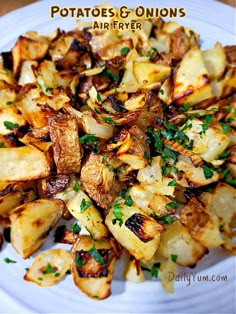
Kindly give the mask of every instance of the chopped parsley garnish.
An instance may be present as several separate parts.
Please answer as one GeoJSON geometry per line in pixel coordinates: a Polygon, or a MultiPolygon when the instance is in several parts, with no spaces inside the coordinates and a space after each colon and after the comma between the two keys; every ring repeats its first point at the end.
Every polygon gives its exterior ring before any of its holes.
{"type": "Polygon", "coordinates": [[[95,142],[99,141],[99,138],[93,134],[86,134],[84,135],[80,138],[79,139],[80,144],[88,144],[86,145],[93,144],[95,142]]]}
{"type": "Polygon", "coordinates": [[[76,266],[81,267],[85,265],[86,264],[86,260],[82,260],[80,257],[80,253],[78,252],[76,252],[75,262],[76,266]]]}
{"type": "Polygon", "coordinates": [[[74,234],[79,234],[81,230],[81,227],[76,223],[75,223],[71,225],[71,229],[74,234]]]}
{"type": "Polygon", "coordinates": [[[78,183],[77,180],[74,184],[73,189],[75,192],[78,192],[80,187],[79,181],[78,183]]]}
{"type": "Polygon", "coordinates": [[[99,93],[97,93],[97,100],[98,102],[102,102],[102,101],[101,97],[99,93]]]}
{"type": "Polygon", "coordinates": [[[153,164],[152,163],[152,159],[153,159],[147,151],[144,152],[144,156],[148,161],[149,165],[153,164]]]}
{"type": "Polygon", "coordinates": [[[169,182],[168,185],[169,186],[176,186],[177,184],[175,180],[173,180],[169,182]]]}
{"type": "Polygon", "coordinates": [[[201,135],[205,133],[208,128],[210,124],[213,120],[213,116],[208,114],[209,115],[205,115],[202,125],[202,130],[199,134],[201,135]]]}
{"type": "Polygon", "coordinates": [[[48,263],[45,269],[45,270],[42,271],[43,274],[49,274],[57,272],[55,271],[57,270],[53,267],[52,266],[50,263],[48,263]]]}
{"type": "Polygon", "coordinates": [[[155,56],[156,57],[160,57],[160,55],[157,49],[153,47],[154,48],[150,48],[152,49],[148,51],[146,56],[148,57],[150,61],[154,61],[155,56]]]}
{"type": "Polygon", "coordinates": [[[221,123],[221,128],[222,126],[223,132],[224,134],[228,134],[231,130],[231,128],[228,124],[224,123],[221,123]]]}
{"type": "Polygon", "coordinates": [[[123,187],[120,192],[118,192],[117,196],[122,196],[120,197],[125,198],[129,190],[129,188],[127,187],[123,187]]]}
{"type": "Polygon", "coordinates": [[[175,153],[170,149],[167,147],[165,147],[162,154],[162,158],[164,161],[165,162],[170,159],[172,159],[174,162],[175,163],[177,159],[177,157],[175,153]]]}
{"type": "Polygon", "coordinates": [[[187,103],[185,104],[181,107],[180,108],[181,111],[186,112],[189,108],[191,105],[191,103],[187,103]]]}
{"type": "Polygon", "coordinates": [[[214,174],[212,170],[206,165],[203,165],[202,169],[203,167],[203,172],[206,179],[210,179],[213,175],[214,174]]]}
{"type": "Polygon", "coordinates": [[[60,272],[59,274],[58,272],[54,274],[54,277],[59,277],[60,276],[60,272]]]}
{"type": "Polygon", "coordinates": [[[125,198],[125,200],[124,204],[128,206],[132,206],[133,202],[132,197],[129,195],[128,194],[125,198]]]}
{"type": "Polygon", "coordinates": [[[159,263],[154,263],[151,269],[150,268],[150,273],[152,277],[158,278],[158,272],[160,268],[161,264],[159,263]]]}
{"type": "Polygon", "coordinates": [[[18,263],[16,261],[11,259],[7,257],[5,259],[4,257],[4,262],[9,263],[7,264],[14,263],[18,263]]]}
{"type": "Polygon", "coordinates": [[[166,206],[173,209],[177,207],[178,207],[179,203],[176,201],[172,201],[174,202],[167,203],[166,206]]]}
{"type": "Polygon", "coordinates": [[[228,151],[223,151],[219,156],[218,158],[222,160],[227,160],[227,159],[230,154],[230,152],[228,151]]]}
{"type": "Polygon", "coordinates": [[[176,263],[178,256],[174,254],[171,254],[171,260],[175,263],[176,263]]]}
{"type": "Polygon", "coordinates": [[[178,169],[175,167],[168,167],[162,166],[162,172],[164,176],[170,174],[168,173],[173,173],[171,172],[176,173],[178,172],[178,169]]]}
{"type": "Polygon", "coordinates": [[[5,148],[5,144],[2,142],[0,142],[0,148],[5,148]]]}
{"type": "Polygon", "coordinates": [[[92,247],[88,252],[99,264],[100,265],[104,265],[104,262],[103,258],[96,248],[95,249],[95,245],[94,243],[92,247]]]}
{"type": "Polygon", "coordinates": [[[106,153],[103,155],[102,162],[104,164],[108,157],[108,154],[106,153]]]}
{"type": "Polygon", "coordinates": [[[9,101],[7,102],[6,103],[7,106],[14,104],[14,102],[13,101],[9,101]]]}
{"type": "Polygon", "coordinates": [[[165,90],[161,89],[159,91],[161,95],[164,95],[164,91],[165,90]]]}
{"type": "Polygon", "coordinates": [[[47,92],[49,92],[53,90],[53,88],[49,87],[48,87],[44,90],[47,92]]]}
{"type": "Polygon", "coordinates": [[[86,202],[87,201],[83,198],[81,203],[80,206],[80,213],[82,213],[88,209],[92,204],[92,201],[90,200],[86,202]]]}
{"type": "Polygon", "coordinates": [[[107,78],[115,82],[119,82],[120,78],[118,74],[112,72],[107,68],[106,68],[102,71],[102,75],[103,75],[107,78]]]}
{"type": "Polygon", "coordinates": [[[123,47],[120,52],[121,52],[121,55],[125,55],[126,54],[130,51],[129,47],[123,47]]]}
{"type": "Polygon", "coordinates": [[[110,125],[115,124],[117,123],[113,120],[111,119],[113,118],[108,117],[104,117],[103,116],[102,121],[108,124],[112,124],[110,125]]]}
{"type": "Polygon", "coordinates": [[[165,215],[167,216],[154,216],[154,218],[155,220],[164,222],[166,224],[172,224],[174,220],[172,218],[170,215],[165,215]]]}
{"type": "Polygon", "coordinates": [[[10,121],[5,121],[3,122],[5,127],[5,128],[9,130],[13,130],[15,128],[19,128],[19,124],[18,123],[14,123],[10,121]]]}
{"type": "Polygon", "coordinates": [[[116,200],[113,205],[113,213],[114,217],[116,218],[111,221],[113,222],[111,223],[116,224],[116,221],[119,221],[119,225],[120,227],[123,223],[122,216],[123,218],[122,207],[118,202],[117,200],[116,200]]]}

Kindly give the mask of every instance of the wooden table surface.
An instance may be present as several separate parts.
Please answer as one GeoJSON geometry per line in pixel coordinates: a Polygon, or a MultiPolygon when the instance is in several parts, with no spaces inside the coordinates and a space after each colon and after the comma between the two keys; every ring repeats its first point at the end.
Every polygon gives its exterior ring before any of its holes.
{"type": "MultiPolygon", "coordinates": [[[[39,0],[0,0],[0,16],[1,16],[15,9],[20,8],[24,6],[38,1],[39,0]]],[[[219,1],[232,6],[235,7],[236,7],[236,0],[217,0],[219,1]]]]}

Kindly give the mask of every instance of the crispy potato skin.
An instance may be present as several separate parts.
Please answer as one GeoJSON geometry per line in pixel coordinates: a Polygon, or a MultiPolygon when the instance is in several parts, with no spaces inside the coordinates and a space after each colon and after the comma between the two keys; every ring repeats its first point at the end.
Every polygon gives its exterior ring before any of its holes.
{"type": "Polygon", "coordinates": [[[103,159],[103,154],[98,154],[90,153],[88,157],[82,167],[81,172],[81,181],[86,191],[91,198],[102,208],[107,209],[112,202],[115,198],[117,194],[122,188],[122,182],[118,181],[115,177],[115,173],[110,169],[108,165],[109,163],[109,159],[107,160],[105,165],[102,161],[103,159]]]}
{"type": "Polygon", "coordinates": [[[77,173],[80,171],[81,163],[81,155],[82,157],[80,145],[78,139],[78,127],[76,118],[72,116],[67,115],[63,116],[57,116],[49,119],[49,131],[51,139],[54,145],[53,146],[54,158],[57,168],[57,172],[60,174],[64,174],[77,173]]]}

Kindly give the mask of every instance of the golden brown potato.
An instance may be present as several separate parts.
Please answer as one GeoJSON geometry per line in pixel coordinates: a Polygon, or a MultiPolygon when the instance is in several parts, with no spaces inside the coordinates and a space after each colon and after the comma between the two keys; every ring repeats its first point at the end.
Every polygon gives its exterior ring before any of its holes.
{"type": "Polygon", "coordinates": [[[78,127],[76,118],[72,116],[66,115],[59,115],[53,118],[50,118],[49,123],[49,127],[50,137],[53,143],[54,158],[57,168],[57,172],[60,174],[64,174],[77,173],[80,171],[81,163],[81,159],[82,155],[78,136],[78,127]]]}
{"type": "Polygon", "coordinates": [[[75,196],[71,198],[67,204],[67,207],[72,216],[78,219],[80,225],[84,227],[92,236],[95,240],[100,239],[108,236],[108,231],[107,227],[103,224],[102,217],[98,209],[93,205],[91,200],[90,199],[86,194],[86,193],[81,190],[79,190],[75,195],[75,196]]]}
{"type": "Polygon", "coordinates": [[[10,213],[11,226],[11,243],[16,252],[24,258],[26,258],[33,254],[37,249],[43,245],[46,240],[48,235],[51,230],[56,224],[59,218],[61,217],[64,206],[63,202],[59,200],[51,200],[42,199],[20,206],[15,209],[10,213]]]}
{"type": "Polygon", "coordinates": [[[105,240],[106,239],[95,241],[90,236],[82,235],[78,237],[78,238],[72,248],[71,254],[72,254],[71,270],[73,279],[76,286],[84,293],[89,297],[100,300],[104,299],[110,296],[111,292],[111,282],[114,269],[114,265],[116,261],[116,257],[110,245],[109,241],[105,240]]]}
{"type": "Polygon", "coordinates": [[[82,167],[81,172],[81,177],[80,179],[86,191],[91,198],[102,208],[107,209],[112,202],[115,198],[118,192],[121,190],[123,183],[116,179],[116,168],[112,164],[112,156],[108,156],[104,162],[102,154],[95,154],[91,152],[85,161],[82,167]]]}
{"type": "Polygon", "coordinates": [[[142,259],[149,262],[160,244],[160,235],[163,229],[163,227],[152,218],[148,216],[141,210],[133,206],[127,206],[123,204],[121,199],[117,198],[113,204],[105,220],[106,224],[110,231],[120,244],[124,247],[138,260],[142,259]]]}
{"type": "Polygon", "coordinates": [[[44,177],[50,174],[51,167],[51,163],[48,157],[47,153],[42,152],[36,148],[25,146],[20,147],[12,148],[0,148],[0,162],[5,166],[0,168],[0,180],[7,181],[20,181],[36,179],[44,177]]]}
{"type": "Polygon", "coordinates": [[[20,36],[15,44],[15,45],[12,50],[13,60],[13,70],[14,74],[20,73],[19,72],[21,68],[22,61],[27,60],[39,60],[43,58],[46,54],[48,50],[49,45],[47,42],[38,40],[33,40],[33,39],[22,36],[20,36]]]}
{"type": "MultiPolygon", "coordinates": [[[[149,147],[146,143],[147,138],[146,134],[139,129],[136,125],[135,125],[128,130],[127,134],[121,134],[120,136],[123,143],[122,143],[117,152],[116,155],[122,162],[129,164],[131,168],[136,170],[139,169],[145,168],[146,165],[150,162],[149,157],[150,159],[150,151],[149,147]]],[[[119,144],[119,140],[117,144],[118,146],[119,144]]]]}
{"type": "Polygon", "coordinates": [[[201,244],[197,241],[193,239],[186,229],[181,223],[181,222],[177,220],[171,224],[165,226],[165,230],[162,232],[161,237],[160,245],[158,251],[160,255],[167,258],[171,258],[171,256],[175,255],[177,256],[176,263],[182,266],[195,266],[200,259],[204,256],[207,251],[206,247],[201,244]]]}
{"type": "Polygon", "coordinates": [[[187,204],[185,206],[180,212],[180,220],[184,226],[188,229],[188,231],[193,238],[198,241],[204,246],[208,248],[215,248],[220,246],[223,242],[221,237],[219,228],[220,226],[220,222],[217,216],[210,212],[205,209],[201,204],[195,197],[191,197],[187,204]]]}
{"type": "Polygon", "coordinates": [[[53,285],[57,283],[62,280],[66,273],[70,268],[71,259],[71,255],[68,251],[61,249],[51,249],[45,251],[38,254],[24,276],[24,280],[33,282],[38,285],[42,287],[48,287],[53,285]]]}
{"type": "Polygon", "coordinates": [[[208,98],[212,97],[212,92],[207,70],[202,59],[201,52],[197,46],[195,46],[188,51],[184,56],[179,65],[174,76],[174,90],[173,97],[175,102],[180,105],[190,102],[191,103],[197,103],[208,98]]]}

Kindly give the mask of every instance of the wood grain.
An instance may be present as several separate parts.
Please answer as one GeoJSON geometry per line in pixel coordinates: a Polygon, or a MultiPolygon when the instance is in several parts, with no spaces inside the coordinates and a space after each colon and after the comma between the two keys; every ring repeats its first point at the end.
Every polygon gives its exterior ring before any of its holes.
{"type": "MultiPolygon", "coordinates": [[[[22,7],[35,2],[38,2],[38,0],[13,0],[15,1],[9,0],[0,0],[0,16],[1,16],[14,10],[22,7]]],[[[236,0],[217,0],[220,2],[236,7],[236,0]]]]}

